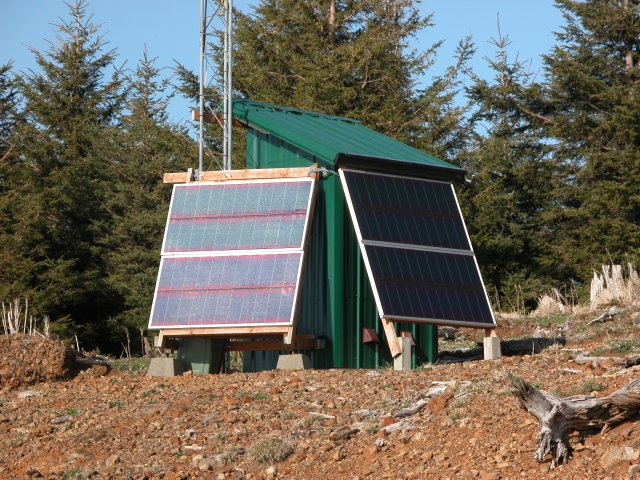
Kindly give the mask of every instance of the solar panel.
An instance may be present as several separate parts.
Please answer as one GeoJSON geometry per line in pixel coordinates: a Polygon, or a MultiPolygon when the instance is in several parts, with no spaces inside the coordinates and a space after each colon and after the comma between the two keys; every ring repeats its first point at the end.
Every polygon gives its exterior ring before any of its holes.
{"type": "Polygon", "coordinates": [[[263,182],[256,183],[190,184],[176,185],[170,209],[162,254],[201,251],[270,249],[285,248],[301,248],[304,228],[310,193],[312,183],[308,180],[297,179],[290,182],[267,183],[263,182]]]}
{"type": "Polygon", "coordinates": [[[467,250],[471,248],[451,184],[406,177],[375,175],[345,170],[344,177],[348,185],[354,212],[363,238],[369,240],[467,250]]]}
{"type": "Polygon", "coordinates": [[[479,327],[490,327],[496,324],[452,186],[448,183],[387,174],[340,169],[340,175],[352,219],[381,317],[396,321],[479,327]]]}
{"type": "Polygon", "coordinates": [[[290,324],[298,274],[302,257],[300,253],[282,254],[230,256],[167,257],[162,260],[154,308],[153,325],[157,327],[216,325],[235,325],[290,324]]]}
{"type": "Polygon", "coordinates": [[[314,180],[310,178],[233,181],[219,183],[195,183],[176,185],[172,197],[163,244],[161,261],[149,326],[151,328],[242,327],[267,325],[278,326],[289,326],[293,324],[305,243],[314,191],[314,180]]]}

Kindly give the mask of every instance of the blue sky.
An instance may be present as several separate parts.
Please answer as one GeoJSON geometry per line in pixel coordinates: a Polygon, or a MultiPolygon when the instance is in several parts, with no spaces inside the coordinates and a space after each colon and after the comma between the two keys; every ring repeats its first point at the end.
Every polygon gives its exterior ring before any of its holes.
{"type": "MultiPolygon", "coordinates": [[[[562,17],[551,0],[425,0],[418,6],[424,14],[433,13],[435,26],[425,30],[421,36],[415,39],[413,46],[418,49],[427,48],[436,41],[444,40],[445,44],[438,52],[437,61],[432,70],[432,74],[441,74],[451,62],[458,41],[466,35],[471,34],[479,51],[471,64],[479,76],[491,75],[482,57],[493,56],[495,48],[488,42],[497,36],[496,16],[499,12],[502,35],[510,38],[509,54],[531,62],[533,71],[541,71],[540,55],[548,52],[554,42],[553,32],[557,32],[562,24],[562,17]]],[[[150,57],[158,57],[158,66],[172,66],[176,60],[197,72],[198,60],[198,45],[199,0],[93,0],[88,5],[88,12],[94,14],[94,23],[103,24],[102,30],[110,48],[116,48],[118,55],[118,64],[126,62],[127,67],[134,68],[146,44],[150,57]]],[[[44,51],[47,47],[46,40],[55,41],[55,33],[52,24],[67,15],[67,9],[62,0],[0,0],[0,64],[13,59],[16,71],[25,71],[36,66],[28,46],[44,51]]],[[[175,100],[170,107],[170,116],[177,121],[189,120],[189,106],[184,100],[175,100]]],[[[247,13],[258,0],[234,0],[235,7],[247,13]]]]}

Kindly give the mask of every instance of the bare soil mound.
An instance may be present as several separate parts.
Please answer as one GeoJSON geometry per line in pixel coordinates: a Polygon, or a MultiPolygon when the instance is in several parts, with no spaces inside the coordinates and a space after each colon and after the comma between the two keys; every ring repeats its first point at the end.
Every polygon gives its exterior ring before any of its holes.
{"type": "Polygon", "coordinates": [[[42,382],[69,378],[73,372],[75,364],[75,356],[72,351],[61,342],[46,338],[22,334],[0,335],[0,389],[14,389],[42,382]]]}

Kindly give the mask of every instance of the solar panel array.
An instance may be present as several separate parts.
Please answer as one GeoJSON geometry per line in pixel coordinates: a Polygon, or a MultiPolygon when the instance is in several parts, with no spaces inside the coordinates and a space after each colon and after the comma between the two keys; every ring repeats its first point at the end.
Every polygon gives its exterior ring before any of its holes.
{"type": "Polygon", "coordinates": [[[150,320],[149,328],[170,328],[275,325],[292,325],[302,263],[304,242],[314,187],[313,179],[298,179],[212,183],[198,183],[175,185],[162,248],[162,257],[150,320]]]}
{"type": "Polygon", "coordinates": [[[495,322],[452,186],[448,183],[408,177],[341,169],[340,174],[352,218],[381,316],[390,320],[479,327],[493,326],[495,322]]]}

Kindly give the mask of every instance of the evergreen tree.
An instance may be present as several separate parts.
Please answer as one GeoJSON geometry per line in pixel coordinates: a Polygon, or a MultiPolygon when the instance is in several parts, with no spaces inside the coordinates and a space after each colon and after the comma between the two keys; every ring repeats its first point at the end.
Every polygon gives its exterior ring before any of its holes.
{"type": "Polygon", "coordinates": [[[408,43],[419,32],[431,25],[431,15],[423,18],[410,0],[315,0],[303,2],[292,0],[264,0],[254,10],[252,15],[237,13],[234,86],[241,94],[252,99],[359,119],[370,127],[421,148],[434,149],[433,153],[448,157],[459,148],[466,126],[462,120],[464,108],[455,107],[454,98],[460,87],[459,74],[473,50],[470,40],[461,41],[458,66],[417,92],[415,86],[427,73],[433,63],[440,41],[424,51],[411,50],[408,43]]]}
{"type": "MultiPolygon", "coordinates": [[[[507,50],[509,39],[501,36],[493,42],[497,48],[496,59],[486,59],[496,76],[490,81],[474,77],[473,85],[467,91],[468,98],[476,107],[472,120],[476,128],[473,152],[466,167],[472,180],[461,192],[461,205],[469,222],[469,231],[487,287],[499,293],[498,299],[518,299],[532,306],[545,286],[554,284],[541,266],[541,261],[548,253],[549,236],[542,215],[552,205],[555,192],[562,183],[562,173],[551,157],[540,128],[534,125],[521,109],[525,103],[532,76],[524,63],[518,60],[509,62],[507,50]]],[[[522,308],[522,304],[512,306],[522,308]]]]}
{"type": "Polygon", "coordinates": [[[626,253],[640,261],[640,119],[640,2],[636,0],[589,0],[581,1],[557,0],[556,4],[562,11],[567,25],[556,35],[560,43],[545,57],[546,82],[532,90],[529,105],[545,135],[554,141],[556,160],[572,168],[573,173],[559,198],[558,206],[549,212],[547,224],[554,238],[552,255],[546,258],[544,267],[560,276],[587,282],[591,271],[602,263],[623,261],[626,253]]]}
{"type": "Polygon", "coordinates": [[[15,146],[10,140],[14,133],[20,118],[18,110],[19,96],[16,79],[12,76],[12,62],[0,65],[0,160],[5,160],[14,153],[15,146]]]}
{"type": "Polygon", "coordinates": [[[19,137],[16,132],[22,127],[22,113],[19,108],[20,97],[17,81],[12,72],[12,62],[0,66],[0,300],[12,300],[11,296],[24,290],[24,285],[20,282],[21,273],[27,271],[30,267],[30,262],[23,258],[14,241],[15,213],[16,194],[14,190],[16,176],[20,175],[17,163],[19,137]]]}
{"type": "MultiPolygon", "coordinates": [[[[105,194],[109,187],[107,162],[108,155],[98,149],[103,133],[116,119],[121,98],[121,81],[116,71],[106,80],[106,69],[113,66],[115,55],[112,51],[104,52],[104,44],[90,18],[86,15],[84,2],[69,4],[69,20],[57,24],[58,36],[46,53],[33,50],[39,69],[21,81],[20,88],[24,98],[25,122],[19,132],[19,155],[14,160],[11,195],[1,201],[13,212],[12,225],[3,234],[26,267],[15,271],[15,264],[9,265],[13,278],[2,278],[5,293],[17,296],[30,295],[37,314],[59,319],[57,327],[67,326],[65,334],[77,333],[86,346],[93,345],[111,309],[109,293],[104,281],[105,269],[103,252],[98,248],[109,214],[105,207],[105,194]]],[[[0,265],[0,271],[4,272],[7,265],[0,265]]]]}
{"type": "Polygon", "coordinates": [[[155,66],[156,60],[149,58],[145,48],[144,54],[133,74],[128,78],[129,92],[125,105],[127,112],[118,128],[112,130],[110,150],[112,154],[113,182],[108,202],[111,226],[103,246],[106,253],[109,286],[117,293],[120,303],[119,311],[112,317],[112,331],[121,336],[123,327],[143,330],[148,322],[158,268],[159,255],[171,191],[170,187],[162,183],[163,173],[171,171],[183,171],[198,161],[193,157],[197,151],[196,146],[183,129],[177,127],[168,121],[166,109],[170,97],[168,80],[160,78],[161,70],[155,66]]]}

